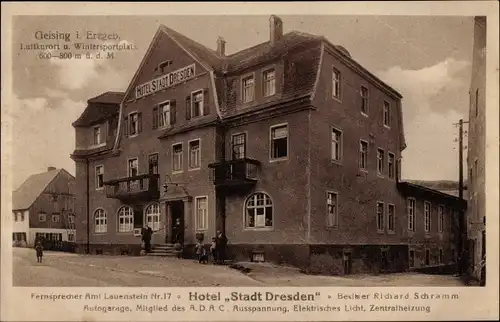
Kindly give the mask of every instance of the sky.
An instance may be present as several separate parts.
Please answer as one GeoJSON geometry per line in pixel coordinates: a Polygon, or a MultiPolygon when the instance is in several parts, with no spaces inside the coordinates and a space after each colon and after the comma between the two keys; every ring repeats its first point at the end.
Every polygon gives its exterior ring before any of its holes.
{"type": "MultiPolygon", "coordinates": [[[[125,91],[159,25],[163,24],[213,49],[219,36],[226,40],[226,50],[228,54],[269,40],[269,16],[69,16],[18,16],[13,19],[13,94],[10,104],[13,127],[12,164],[13,189],[17,188],[29,175],[45,171],[50,166],[64,168],[74,175],[75,166],[69,155],[74,151],[75,135],[71,124],[83,112],[87,100],[107,91],[125,91]],[[21,45],[36,43],[43,44],[58,42],[53,40],[35,40],[36,31],[70,33],[74,40],[76,32],[106,33],[119,35],[119,42],[133,45],[135,50],[115,52],[115,58],[108,60],[82,59],[40,59],[36,51],[20,50],[21,45]]],[[[403,118],[407,147],[403,154],[403,178],[425,180],[458,180],[458,168],[457,129],[453,124],[468,117],[469,92],[473,38],[473,18],[454,16],[305,16],[282,16],[285,33],[294,30],[325,36],[333,44],[345,46],[356,61],[402,94],[403,118]]],[[[88,41],[97,44],[103,41],[88,41]]]]}

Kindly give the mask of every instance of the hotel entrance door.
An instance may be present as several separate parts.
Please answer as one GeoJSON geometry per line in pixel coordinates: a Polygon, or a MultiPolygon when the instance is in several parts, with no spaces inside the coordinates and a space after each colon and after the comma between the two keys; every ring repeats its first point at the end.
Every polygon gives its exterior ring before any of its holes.
{"type": "Polygon", "coordinates": [[[182,244],[184,243],[184,201],[174,201],[170,203],[171,225],[171,242],[174,243],[178,242],[182,244]]]}

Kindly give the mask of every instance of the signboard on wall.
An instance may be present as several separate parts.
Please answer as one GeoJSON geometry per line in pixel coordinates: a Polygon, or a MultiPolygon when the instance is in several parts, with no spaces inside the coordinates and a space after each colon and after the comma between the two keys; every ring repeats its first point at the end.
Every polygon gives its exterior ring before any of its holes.
{"type": "Polygon", "coordinates": [[[136,86],[135,93],[136,99],[150,95],[154,93],[176,85],[180,83],[184,82],[195,77],[195,64],[192,64],[154,79],[146,83],[136,86]]]}

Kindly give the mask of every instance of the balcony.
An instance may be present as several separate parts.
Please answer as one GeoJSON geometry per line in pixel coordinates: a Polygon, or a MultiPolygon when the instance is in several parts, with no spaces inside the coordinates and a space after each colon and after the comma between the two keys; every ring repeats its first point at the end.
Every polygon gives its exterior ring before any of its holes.
{"type": "Polygon", "coordinates": [[[211,170],[210,175],[210,179],[217,187],[233,187],[253,185],[257,182],[258,169],[261,162],[251,159],[245,158],[234,160],[226,161],[210,164],[209,167],[211,170]]]}
{"type": "Polygon", "coordinates": [[[159,184],[159,174],[146,174],[132,177],[127,177],[104,182],[106,197],[111,198],[118,199],[125,202],[141,201],[144,200],[158,199],[160,195],[159,184]]]}

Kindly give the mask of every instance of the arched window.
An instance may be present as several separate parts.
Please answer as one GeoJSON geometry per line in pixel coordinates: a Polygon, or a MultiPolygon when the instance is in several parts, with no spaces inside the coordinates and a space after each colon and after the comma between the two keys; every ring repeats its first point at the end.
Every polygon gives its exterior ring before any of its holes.
{"type": "Polygon", "coordinates": [[[107,216],[104,210],[102,209],[97,209],[94,214],[94,221],[95,225],[94,229],[95,233],[106,233],[107,231],[107,216]]]}
{"type": "Polygon", "coordinates": [[[271,228],[273,225],[273,206],[271,198],[267,194],[263,193],[256,193],[247,198],[245,206],[246,210],[245,225],[246,228],[271,228]]]}
{"type": "Polygon", "coordinates": [[[146,208],[145,214],[146,224],[154,231],[158,231],[160,228],[160,211],[159,204],[155,203],[150,205],[146,208]]]}
{"type": "Polygon", "coordinates": [[[134,222],[133,214],[133,210],[132,208],[127,206],[124,206],[119,209],[118,214],[118,231],[121,232],[129,232],[133,230],[134,222]]]}

